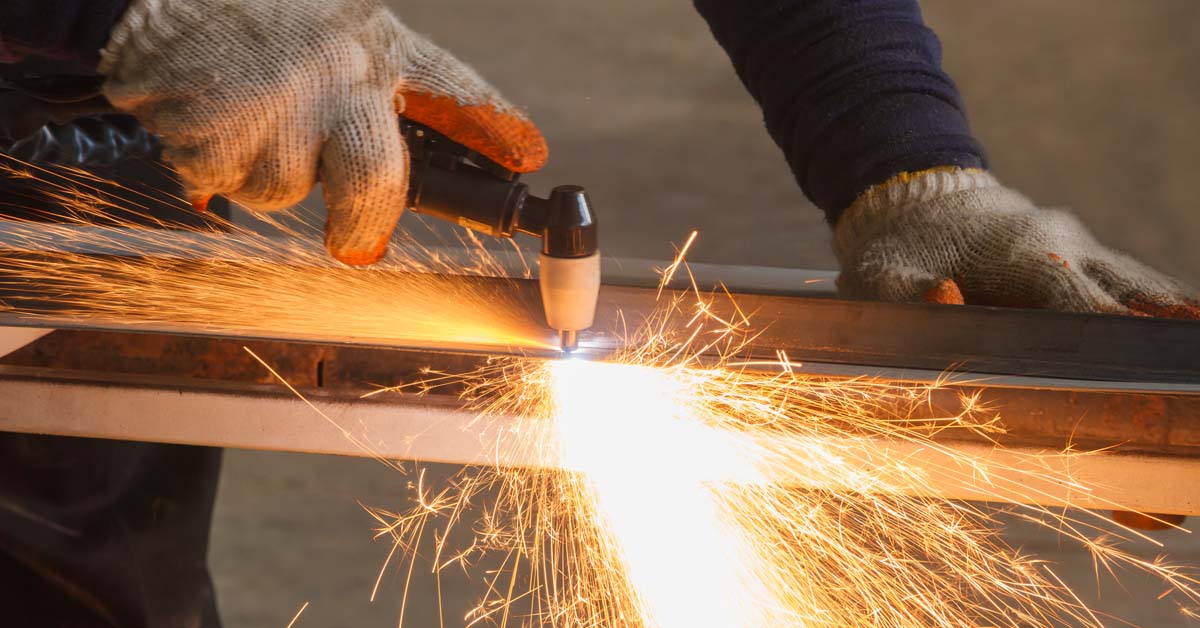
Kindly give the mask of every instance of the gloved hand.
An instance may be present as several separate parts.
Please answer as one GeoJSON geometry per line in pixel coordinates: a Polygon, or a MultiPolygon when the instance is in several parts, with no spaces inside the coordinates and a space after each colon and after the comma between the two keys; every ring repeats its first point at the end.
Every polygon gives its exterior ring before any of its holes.
{"type": "Polygon", "coordinates": [[[1041,209],[1018,193],[1002,186],[987,172],[947,168],[902,175],[866,191],[840,218],[835,230],[834,247],[842,268],[837,285],[844,296],[892,301],[922,301],[1027,307],[1080,312],[1098,312],[1200,319],[1200,306],[1195,291],[1125,255],[1100,245],[1077,219],[1064,211],[1041,209]]]}
{"type": "Polygon", "coordinates": [[[377,0],[135,0],[112,33],[102,54],[101,73],[105,75],[104,93],[114,106],[134,115],[164,140],[164,158],[175,167],[194,201],[220,194],[256,211],[283,208],[302,200],[319,176],[328,209],[325,241],[330,254],[347,264],[370,264],[383,257],[392,231],[407,202],[408,157],[398,129],[397,112],[433,128],[518,173],[537,170],[547,158],[546,143],[532,123],[468,67],[405,26],[377,0]]]}

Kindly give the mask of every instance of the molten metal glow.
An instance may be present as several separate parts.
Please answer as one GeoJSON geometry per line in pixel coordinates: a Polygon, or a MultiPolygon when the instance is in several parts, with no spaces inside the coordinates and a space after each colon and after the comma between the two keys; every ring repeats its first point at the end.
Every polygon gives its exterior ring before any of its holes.
{"type": "Polygon", "coordinates": [[[694,289],[694,299],[671,302],[630,336],[627,349],[603,362],[499,359],[480,372],[432,377],[416,385],[437,385],[447,378],[467,384],[466,400],[483,416],[514,416],[513,445],[539,452],[547,469],[469,468],[448,487],[406,514],[371,511],[402,551],[415,558],[416,538],[431,525],[440,541],[433,571],[452,565],[469,567],[490,554],[503,556],[503,568],[488,572],[487,594],[466,622],[527,626],[692,628],[698,626],[803,626],[807,628],[1100,626],[1103,622],[1064,585],[1048,562],[1010,547],[999,537],[991,506],[926,497],[949,486],[994,501],[1014,501],[1008,512],[1054,531],[1088,549],[1100,571],[1136,570],[1157,576],[1182,614],[1193,615],[1200,593],[1195,575],[1164,560],[1139,558],[1128,546],[1155,541],[1132,530],[1112,527],[1104,512],[1042,508],[1050,484],[1090,491],[1064,471],[1081,452],[1067,451],[1037,456],[994,456],[996,449],[946,446],[957,432],[983,442],[1004,431],[999,414],[966,395],[951,413],[934,411],[930,396],[938,386],[807,376],[783,354],[770,363],[740,364],[735,357],[755,333],[748,319],[716,319],[713,297],[694,289]],[[482,502],[486,513],[470,547],[449,547],[447,532],[482,502]]]}
{"type": "Polygon", "coordinates": [[[734,521],[722,516],[719,492],[700,479],[715,475],[748,479],[754,475],[754,461],[739,457],[728,436],[694,418],[685,384],[668,372],[637,365],[601,364],[569,359],[548,365],[559,447],[564,465],[584,472],[588,494],[581,496],[594,502],[598,529],[603,532],[601,551],[613,554],[613,562],[622,565],[633,591],[638,616],[646,626],[721,626],[730,628],[763,626],[754,574],[746,572],[747,541],[734,521]],[[665,447],[684,454],[664,461],[661,450],[665,447]]]}
{"type": "MultiPolygon", "coordinates": [[[[930,409],[931,386],[806,376],[784,356],[769,364],[740,364],[727,357],[705,366],[699,355],[733,355],[753,332],[744,321],[714,321],[706,297],[693,304],[673,304],[631,340],[629,350],[604,362],[502,359],[478,373],[448,376],[470,385],[466,397],[482,415],[517,417],[511,438],[541,454],[548,469],[470,468],[440,493],[423,486],[420,507],[401,515],[375,510],[382,534],[392,536],[401,552],[415,558],[416,538],[431,525],[440,541],[432,569],[472,565],[489,554],[503,555],[503,569],[488,572],[488,592],[467,621],[502,625],[584,627],[804,626],[809,628],[1101,626],[1101,622],[1059,579],[1048,562],[1007,546],[999,536],[989,506],[924,497],[955,483],[998,501],[1039,502],[1046,482],[1089,490],[1058,469],[1081,452],[1053,453],[1027,460],[983,456],[943,444],[943,437],[969,433],[976,442],[1003,431],[998,415],[965,396],[954,413],[940,415],[930,409]],[[486,513],[470,547],[449,547],[446,532],[482,502],[486,513]],[[550,425],[550,429],[522,429],[526,423],[550,425]]],[[[1165,561],[1140,558],[1126,546],[1152,540],[1134,531],[1111,528],[1104,513],[1015,505],[1010,512],[1084,545],[1104,571],[1140,570],[1159,577],[1182,613],[1191,615],[1199,595],[1194,575],[1165,561]]]]}

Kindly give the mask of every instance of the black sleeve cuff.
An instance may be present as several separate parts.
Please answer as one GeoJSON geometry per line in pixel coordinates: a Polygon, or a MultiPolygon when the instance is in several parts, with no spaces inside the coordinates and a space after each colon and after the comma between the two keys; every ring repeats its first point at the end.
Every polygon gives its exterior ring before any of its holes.
{"type": "Polygon", "coordinates": [[[29,55],[78,62],[87,70],[94,70],[99,63],[99,52],[107,42],[110,32],[128,5],[128,0],[5,0],[0,7],[0,62],[14,63],[29,55]]]}
{"type": "Polygon", "coordinates": [[[940,67],[941,51],[937,36],[924,25],[916,0],[693,0],[745,85],[762,109],[767,130],[783,152],[804,193],[834,222],[862,191],[901,172],[918,171],[939,166],[986,167],[985,152],[971,134],[956,86],[940,67]]]}

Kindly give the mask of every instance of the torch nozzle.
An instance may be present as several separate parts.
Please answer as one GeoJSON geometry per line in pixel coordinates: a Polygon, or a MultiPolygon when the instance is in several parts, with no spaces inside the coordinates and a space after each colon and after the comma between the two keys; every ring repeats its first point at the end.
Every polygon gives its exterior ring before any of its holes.
{"type": "Polygon", "coordinates": [[[578,349],[578,340],[577,331],[573,330],[560,330],[560,346],[563,353],[570,354],[578,349]]]}

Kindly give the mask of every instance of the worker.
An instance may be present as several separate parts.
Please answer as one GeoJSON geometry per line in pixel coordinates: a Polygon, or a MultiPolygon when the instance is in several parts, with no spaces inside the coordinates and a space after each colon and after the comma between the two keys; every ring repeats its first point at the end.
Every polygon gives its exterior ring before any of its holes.
{"type": "MultiPolygon", "coordinates": [[[[438,129],[514,171],[527,172],[542,166],[548,154],[544,140],[529,119],[468,67],[408,28],[377,0],[175,0],[23,1],[6,3],[1,44],[9,60],[34,52],[73,56],[92,65],[103,78],[107,99],[161,136],[166,154],[198,204],[217,193],[251,209],[272,210],[296,204],[321,180],[328,211],[325,241],[330,254],[348,264],[371,264],[383,256],[407,194],[407,155],[396,129],[396,112],[438,129]]],[[[764,113],[767,129],[784,153],[802,189],[834,227],[834,248],[841,264],[840,291],[851,297],[1014,305],[1064,310],[1196,317],[1200,313],[1191,289],[1098,243],[1078,220],[1063,211],[1042,209],[989,174],[983,149],[970,132],[960,96],[941,66],[938,39],[923,23],[916,0],[754,0],[748,1],[696,0],[696,4],[764,113]]]]}
{"type": "MultiPolygon", "coordinates": [[[[425,123],[516,172],[536,171],[547,159],[546,143],[530,120],[471,69],[408,28],[377,0],[8,0],[0,11],[0,60],[15,64],[33,56],[57,58],[97,77],[108,100],[155,132],[197,207],[216,194],[255,210],[281,209],[300,201],[320,179],[328,211],[324,243],[332,256],[349,265],[366,265],[382,259],[406,197],[408,160],[394,114],[425,123]]],[[[764,114],[765,122],[807,197],[827,215],[841,272],[837,287],[846,296],[872,299],[1025,306],[1069,311],[1200,318],[1196,294],[1184,285],[1098,243],[1078,220],[1064,211],[1043,209],[990,174],[983,149],[970,132],[961,98],[940,64],[939,40],[923,23],[916,0],[694,0],[764,114]]],[[[71,621],[41,620],[39,625],[217,626],[211,584],[203,570],[205,530],[213,492],[193,486],[195,509],[174,500],[172,480],[165,477],[109,499],[141,531],[167,535],[177,526],[186,569],[166,563],[163,552],[146,555],[102,509],[53,508],[56,499],[86,500],[108,483],[91,477],[85,490],[52,486],[0,513],[0,566],[20,564],[33,584],[2,581],[6,620],[29,608],[55,608],[71,621]],[[65,556],[71,548],[87,546],[91,562],[65,556]],[[45,541],[56,525],[70,532],[53,544],[45,541]]],[[[195,477],[173,480],[204,484],[215,476],[209,457],[194,463],[195,477]]],[[[21,494],[18,469],[9,468],[0,483],[5,495],[21,494]]]]}

